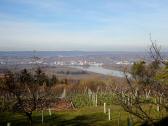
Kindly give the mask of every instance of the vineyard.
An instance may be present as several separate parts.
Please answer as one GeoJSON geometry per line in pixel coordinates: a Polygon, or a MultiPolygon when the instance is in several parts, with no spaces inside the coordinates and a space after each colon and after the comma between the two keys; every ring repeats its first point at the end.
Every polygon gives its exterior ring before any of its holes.
{"type": "Polygon", "coordinates": [[[52,126],[68,125],[73,126],[84,125],[102,125],[107,126],[107,125],[130,126],[136,125],[147,126],[156,126],[167,125],[168,109],[168,65],[167,60],[163,60],[156,45],[152,43],[151,52],[153,60],[148,63],[141,61],[135,62],[130,69],[124,71],[124,78],[114,78],[110,77],[105,79],[94,78],[90,80],[79,80],[77,81],[65,79],[61,80],[54,75],[52,77],[47,75],[39,68],[32,72],[32,71],[25,69],[18,73],[8,71],[0,80],[1,99],[0,100],[0,125],[5,125],[9,126],[16,125],[37,125],[52,126]]]}

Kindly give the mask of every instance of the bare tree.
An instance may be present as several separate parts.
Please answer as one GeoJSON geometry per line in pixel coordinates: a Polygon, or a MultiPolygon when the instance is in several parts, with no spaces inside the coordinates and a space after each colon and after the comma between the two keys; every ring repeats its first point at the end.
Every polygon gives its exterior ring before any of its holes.
{"type": "Polygon", "coordinates": [[[157,108],[157,111],[168,111],[168,78],[167,80],[168,74],[167,63],[165,59],[161,56],[161,48],[157,46],[157,44],[152,41],[151,40],[152,43],[150,49],[150,55],[152,59],[150,63],[146,63],[145,61],[142,61],[134,63],[130,72],[131,74],[131,78],[130,76],[129,78],[125,71],[125,75],[126,81],[127,83],[129,88],[128,88],[127,92],[123,93],[124,92],[117,92],[118,100],[119,104],[124,108],[124,110],[130,113],[139,118],[142,122],[146,122],[149,125],[155,125],[155,122],[161,119],[162,118],[154,117],[152,114],[152,110],[155,108],[153,107],[157,108]]]}
{"type": "Polygon", "coordinates": [[[49,102],[46,101],[50,94],[49,87],[48,87],[45,85],[49,82],[49,78],[42,72],[40,68],[38,68],[35,72],[34,74],[25,69],[18,73],[13,73],[9,71],[10,72],[6,73],[2,83],[1,82],[0,88],[2,91],[6,91],[6,95],[7,93],[11,95],[11,99],[13,99],[17,102],[16,103],[13,107],[13,111],[15,111],[23,113],[26,115],[29,121],[30,125],[32,125],[32,112],[38,109],[42,109],[49,106],[49,102]]]}

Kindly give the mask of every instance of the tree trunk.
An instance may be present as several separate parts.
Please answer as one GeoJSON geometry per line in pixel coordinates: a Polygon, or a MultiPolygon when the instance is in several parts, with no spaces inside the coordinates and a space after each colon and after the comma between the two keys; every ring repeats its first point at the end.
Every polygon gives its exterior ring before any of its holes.
{"type": "Polygon", "coordinates": [[[29,113],[27,112],[26,111],[26,115],[29,122],[29,125],[32,126],[32,112],[29,113]]]}

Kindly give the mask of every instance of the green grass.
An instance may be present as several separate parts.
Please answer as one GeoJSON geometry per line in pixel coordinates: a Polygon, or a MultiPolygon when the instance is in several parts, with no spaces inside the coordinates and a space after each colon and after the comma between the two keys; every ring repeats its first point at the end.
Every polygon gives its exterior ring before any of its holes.
{"type": "MultiPolygon", "coordinates": [[[[108,120],[108,114],[104,114],[103,111],[103,107],[86,107],[69,111],[61,112],[52,112],[52,116],[49,116],[49,115],[48,111],[45,111],[44,114],[44,121],[43,125],[42,125],[41,120],[41,112],[34,112],[33,115],[33,124],[36,126],[112,126],[112,125],[117,126],[118,124],[119,118],[119,112],[121,113],[120,126],[127,126],[127,121],[128,113],[124,112],[119,106],[112,106],[111,109],[111,121],[108,120]]],[[[11,122],[11,126],[27,126],[28,124],[26,117],[18,113],[9,113],[5,112],[7,113],[0,113],[0,125],[2,125],[6,126],[7,122],[11,122]]]]}
{"type": "MultiPolygon", "coordinates": [[[[73,103],[76,108],[76,109],[70,111],[56,112],[52,111],[52,116],[49,116],[49,112],[47,111],[44,112],[44,121],[43,125],[42,125],[41,120],[41,112],[34,112],[33,115],[33,122],[34,126],[122,126],[127,126],[128,118],[128,117],[132,119],[130,120],[135,123],[135,122],[139,121],[136,117],[132,116],[131,116],[126,112],[118,105],[114,104],[115,100],[115,97],[111,94],[99,94],[97,95],[98,99],[98,107],[94,107],[95,105],[93,102],[92,98],[91,98],[86,94],[77,94],[75,95],[71,95],[69,96],[73,103]],[[103,104],[105,101],[108,106],[106,107],[111,109],[111,119],[109,122],[108,118],[108,114],[104,114],[103,111],[103,104]],[[119,115],[121,115],[120,119],[119,115]]],[[[11,126],[28,126],[29,124],[27,118],[23,115],[19,113],[16,113],[7,112],[3,113],[0,113],[0,126],[2,125],[6,126],[8,121],[9,122],[11,123],[11,126]]],[[[151,115],[159,119],[165,116],[166,112],[162,111],[163,112],[157,112],[156,110],[156,106],[152,106],[152,108],[151,115]]],[[[151,106],[149,106],[147,102],[144,106],[145,111],[148,111],[151,106]]]]}
{"type": "MultiPolygon", "coordinates": [[[[94,101],[95,103],[95,100],[91,94],[90,98],[88,94],[74,94],[72,95],[67,96],[69,97],[69,98],[73,103],[75,107],[80,108],[88,106],[93,106],[95,105],[94,101]]],[[[98,103],[97,104],[101,106],[103,106],[104,102],[105,103],[108,105],[112,105],[116,102],[115,98],[112,93],[107,93],[105,94],[97,94],[98,101],[97,101],[98,103]]]]}

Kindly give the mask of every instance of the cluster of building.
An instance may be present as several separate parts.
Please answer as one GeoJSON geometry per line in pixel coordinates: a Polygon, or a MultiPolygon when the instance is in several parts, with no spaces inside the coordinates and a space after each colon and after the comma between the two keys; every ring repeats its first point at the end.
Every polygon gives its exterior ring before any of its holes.
{"type": "MultiPolygon", "coordinates": [[[[109,62],[108,61],[104,61],[100,62],[99,61],[91,60],[75,59],[69,59],[71,60],[64,59],[58,60],[60,59],[55,60],[57,59],[48,59],[43,58],[35,60],[30,59],[32,60],[28,59],[11,59],[5,62],[3,59],[0,59],[0,63],[1,65],[6,64],[25,64],[23,65],[30,64],[40,64],[44,65],[57,66],[55,65],[62,66],[101,66],[105,64],[109,64],[109,62]]],[[[113,60],[113,62],[111,62],[112,64],[121,65],[132,65],[133,63],[132,61],[122,60],[121,61],[113,60]]]]}
{"type": "Polygon", "coordinates": [[[104,64],[102,63],[92,62],[84,60],[85,61],[81,60],[76,61],[72,60],[73,61],[56,61],[55,60],[54,65],[59,65],[63,66],[61,65],[75,66],[83,66],[90,65],[101,66],[104,64]]]}
{"type": "Polygon", "coordinates": [[[133,63],[134,62],[124,61],[120,61],[115,63],[118,65],[132,65],[133,63]]]}

